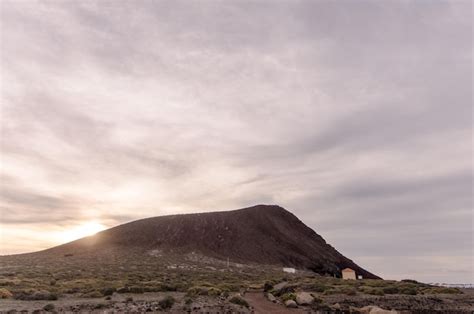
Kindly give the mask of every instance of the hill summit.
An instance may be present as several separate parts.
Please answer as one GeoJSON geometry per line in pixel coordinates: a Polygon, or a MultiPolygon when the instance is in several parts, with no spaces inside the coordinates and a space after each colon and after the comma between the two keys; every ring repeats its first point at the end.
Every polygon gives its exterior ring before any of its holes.
{"type": "Polygon", "coordinates": [[[81,252],[96,253],[113,250],[123,252],[130,250],[144,254],[158,251],[162,254],[186,254],[195,252],[213,258],[247,264],[279,265],[289,267],[311,270],[317,273],[340,276],[342,268],[350,267],[365,278],[380,278],[365,270],[341,254],[320,236],[291,213],[280,206],[270,205],[258,205],[252,207],[229,211],[161,216],[134,221],[100,232],[94,236],[81,239],[34,254],[81,254],[81,252]]]}

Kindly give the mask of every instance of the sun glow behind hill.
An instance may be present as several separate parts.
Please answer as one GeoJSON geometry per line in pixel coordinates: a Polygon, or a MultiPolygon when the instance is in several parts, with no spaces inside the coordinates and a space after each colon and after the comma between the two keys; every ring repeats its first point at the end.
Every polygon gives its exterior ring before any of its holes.
{"type": "Polygon", "coordinates": [[[99,232],[106,229],[106,226],[96,221],[89,221],[91,222],[86,222],[70,229],[64,231],[58,232],[56,240],[60,243],[65,243],[69,242],[85,237],[94,235],[99,232]]]}

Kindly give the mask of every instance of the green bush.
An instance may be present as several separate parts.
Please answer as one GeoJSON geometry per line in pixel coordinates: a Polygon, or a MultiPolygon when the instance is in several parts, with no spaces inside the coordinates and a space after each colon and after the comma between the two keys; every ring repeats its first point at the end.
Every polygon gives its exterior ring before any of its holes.
{"type": "Polygon", "coordinates": [[[175,299],[171,296],[167,296],[158,302],[159,306],[163,309],[169,309],[174,305],[175,301],[175,299]]]}
{"type": "Polygon", "coordinates": [[[373,295],[383,296],[384,295],[384,291],[380,288],[370,287],[362,286],[364,287],[360,287],[360,289],[363,293],[373,295]]]}
{"type": "Polygon", "coordinates": [[[208,290],[208,295],[211,296],[217,296],[221,295],[222,291],[219,289],[214,287],[210,287],[208,290]]]}
{"type": "Polygon", "coordinates": [[[285,302],[289,300],[297,301],[296,300],[296,294],[292,293],[286,293],[281,296],[282,301],[285,302]]]}
{"type": "Polygon", "coordinates": [[[338,290],[343,294],[352,296],[357,294],[355,288],[346,286],[342,286],[341,288],[340,286],[338,290]]]}
{"type": "Polygon", "coordinates": [[[231,303],[246,307],[249,307],[249,305],[247,301],[241,297],[239,296],[234,296],[228,301],[231,303]]]}
{"type": "Polygon", "coordinates": [[[417,293],[417,289],[412,287],[403,287],[405,288],[401,288],[399,292],[401,293],[399,294],[410,295],[416,295],[417,293]]]}
{"type": "Polygon", "coordinates": [[[330,288],[328,288],[328,287],[323,284],[319,283],[314,283],[307,285],[305,290],[307,290],[322,293],[330,288]]]}
{"type": "Polygon", "coordinates": [[[393,286],[388,286],[390,287],[386,287],[382,288],[383,292],[386,294],[395,294],[399,293],[399,289],[397,287],[393,286]]]}

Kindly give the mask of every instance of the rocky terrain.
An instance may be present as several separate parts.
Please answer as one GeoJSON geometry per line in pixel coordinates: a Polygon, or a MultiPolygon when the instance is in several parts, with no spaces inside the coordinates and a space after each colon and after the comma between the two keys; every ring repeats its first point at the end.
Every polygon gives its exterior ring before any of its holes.
{"type": "Polygon", "coordinates": [[[292,214],[280,207],[263,205],[234,211],[200,214],[165,216],[136,221],[104,231],[96,235],[40,252],[0,257],[0,312],[79,312],[114,313],[131,312],[212,313],[438,313],[472,313],[474,306],[473,290],[437,287],[410,280],[398,281],[383,280],[358,266],[338,252],[292,214]],[[350,267],[364,276],[364,280],[345,280],[338,278],[342,267],[350,267]],[[293,267],[297,269],[294,274],[284,272],[282,267],[293,267]]]}

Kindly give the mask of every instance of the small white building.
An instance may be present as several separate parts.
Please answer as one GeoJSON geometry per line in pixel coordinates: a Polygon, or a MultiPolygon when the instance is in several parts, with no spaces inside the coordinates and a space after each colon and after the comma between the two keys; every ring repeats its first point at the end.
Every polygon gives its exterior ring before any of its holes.
{"type": "Polygon", "coordinates": [[[347,268],[346,268],[341,271],[342,273],[342,278],[345,280],[351,279],[352,280],[356,280],[356,273],[353,269],[347,268]]]}
{"type": "Polygon", "coordinates": [[[283,272],[290,273],[294,273],[292,274],[296,273],[296,269],[294,268],[283,268],[283,272]]]}

